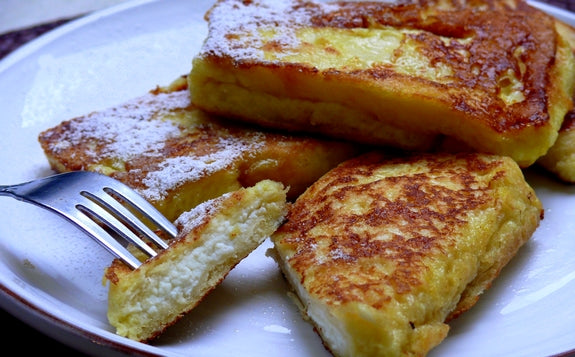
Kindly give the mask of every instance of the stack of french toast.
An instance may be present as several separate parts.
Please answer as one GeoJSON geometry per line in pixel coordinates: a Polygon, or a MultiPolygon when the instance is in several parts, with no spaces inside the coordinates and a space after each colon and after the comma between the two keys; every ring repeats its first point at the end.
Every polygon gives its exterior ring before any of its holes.
{"type": "Polygon", "coordinates": [[[115,260],[104,274],[109,283],[108,319],[119,335],[149,343],[203,300],[243,258],[270,236],[274,248],[270,253],[295,293],[303,316],[311,322],[326,348],[335,356],[424,356],[448,336],[449,321],[471,308],[534,233],[543,217],[544,208],[521,170],[536,165],[566,184],[575,183],[575,117],[573,109],[575,29],[520,0],[421,0],[330,2],[299,0],[217,0],[206,15],[209,32],[200,52],[194,57],[190,73],[122,105],[68,120],[39,134],[39,141],[52,168],[57,171],[88,170],[104,173],[133,187],[179,227],[179,236],[168,241],[170,248],[147,260],[136,271],[115,260]]]}

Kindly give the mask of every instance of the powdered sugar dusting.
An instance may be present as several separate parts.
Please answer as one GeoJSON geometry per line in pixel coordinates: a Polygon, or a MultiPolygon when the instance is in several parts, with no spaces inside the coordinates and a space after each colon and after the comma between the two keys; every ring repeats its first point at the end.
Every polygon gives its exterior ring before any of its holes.
{"type": "Polygon", "coordinates": [[[212,216],[214,211],[218,210],[222,202],[232,193],[226,193],[218,197],[204,202],[196,206],[192,209],[183,213],[176,219],[175,224],[181,228],[179,234],[183,236],[189,234],[192,229],[202,223],[203,219],[204,221],[206,217],[212,216]]]}
{"type": "Polygon", "coordinates": [[[229,137],[220,137],[214,147],[217,149],[211,154],[200,156],[193,155],[168,158],[162,161],[160,169],[149,172],[143,181],[147,188],[139,192],[145,197],[152,200],[157,200],[162,199],[169,189],[173,189],[186,182],[192,182],[222,170],[228,169],[232,164],[242,156],[254,151],[263,145],[262,141],[245,142],[237,138],[229,137]]]}
{"type": "MultiPolygon", "coordinates": [[[[265,144],[265,135],[257,132],[235,132],[211,123],[189,121],[180,128],[176,119],[184,115],[194,115],[194,110],[191,106],[189,92],[184,90],[166,93],[148,94],[120,106],[97,112],[69,121],[60,133],[62,135],[50,149],[56,152],[69,149],[74,156],[75,147],[82,145],[80,150],[85,159],[82,164],[101,164],[105,167],[118,163],[124,163],[125,172],[121,175],[122,179],[138,183],[135,188],[142,196],[151,201],[162,200],[171,190],[189,182],[194,182],[223,170],[234,170],[243,157],[249,157],[265,144]],[[193,143],[198,137],[209,136],[212,131],[218,132],[217,136],[212,137],[207,154],[204,150],[195,151],[193,143]],[[166,148],[177,149],[166,151],[166,148]]],[[[122,168],[113,167],[112,171],[118,169],[121,173],[122,168]]]]}
{"type": "MultiPolygon", "coordinates": [[[[187,107],[190,103],[189,94],[176,92],[170,93],[148,94],[135,100],[128,102],[124,105],[93,113],[82,120],[71,120],[69,130],[65,131],[65,136],[52,148],[56,151],[80,144],[93,139],[102,145],[102,151],[98,155],[103,156],[112,156],[123,160],[127,160],[132,157],[147,152],[152,153],[162,147],[166,139],[180,134],[178,127],[174,122],[167,120],[149,120],[155,116],[160,116],[174,109],[187,107]]],[[[93,151],[92,156],[97,154],[93,151]]]]}
{"type": "MultiPolygon", "coordinates": [[[[150,172],[142,182],[148,187],[140,192],[144,197],[153,200],[158,200],[163,198],[167,193],[169,189],[175,188],[187,182],[193,182],[222,170],[229,169],[232,164],[240,158],[253,152],[264,145],[264,142],[260,140],[246,141],[235,137],[222,137],[218,137],[218,142],[213,146],[216,150],[212,153],[207,155],[198,155],[180,156],[166,159],[162,161],[160,169],[150,172]]],[[[257,135],[252,137],[257,140],[257,135]]]]}
{"type": "MultiPolygon", "coordinates": [[[[276,46],[291,48],[295,47],[300,43],[295,34],[295,28],[310,24],[311,7],[299,6],[297,2],[282,0],[258,0],[247,2],[240,0],[219,1],[209,13],[209,34],[204,44],[202,52],[214,54],[219,56],[226,55],[238,60],[245,59],[255,59],[264,60],[263,45],[267,42],[274,42],[276,46]]],[[[330,5],[318,3],[315,7],[325,7],[330,5]]]]}

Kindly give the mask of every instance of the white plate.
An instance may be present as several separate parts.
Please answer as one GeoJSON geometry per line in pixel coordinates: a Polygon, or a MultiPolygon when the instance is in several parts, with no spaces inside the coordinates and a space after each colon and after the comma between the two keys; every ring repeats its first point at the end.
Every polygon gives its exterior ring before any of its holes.
{"type": "MultiPolygon", "coordinates": [[[[287,287],[274,261],[264,255],[270,243],[266,243],[235,268],[220,286],[194,310],[151,345],[141,344],[115,335],[106,318],[106,287],[102,285],[102,272],[112,259],[102,248],[58,217],[40,208],[8,198],[0,198],[0,305],[52,337],[85,352],[110,355],[117,354],[222,356],[329,356],[311,326],[302,319],[294,305],[286,295],[287,287]]],[[[0,97],[2,112],[2,139],[0,143],[0,182],[9,185],[52,173],[37,141],[39,132],[69,118],[111,106],[140,95],[159,84],[164,84],[189,71],[192,56],[198,51],[207,30],[202,16],[213,1],[166,0],[131,2],[73,22],[37,39],[0,62],[0,97]]],[[[546,207],[545,218],[538,230],[473,309],[452,323],[449,336],[429,356],[547,356],[575,349],[575,258],[575,186],[563,185],[531,169],[525,174],[546,207]]],[[[574,25],[574,14],[545,5],[537,5],[574,25]]]]}

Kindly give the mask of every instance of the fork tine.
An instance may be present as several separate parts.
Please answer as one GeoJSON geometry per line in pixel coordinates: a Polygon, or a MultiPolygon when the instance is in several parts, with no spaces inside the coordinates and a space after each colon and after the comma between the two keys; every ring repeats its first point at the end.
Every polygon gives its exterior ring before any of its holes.
{"type": "Polygon", "coordinates": [[[150,203],[141,196],[137,194],[130,188],[119,181],[115,181],[113,186],[108,186],[104,188],[104,191],[113,196],[115,195],[119,197],[134,208],[171,237],[174,238],[177,236],[177,229],[171,221],[170,221],[164,216],[150,203]]]}
{"type": "Polygon", "coordinates": [[[116,240],[116,238],[111,235],[93,220],[80,211],[74,213],[71,212],[63,217],[72,221],[86,233],[99,243],[116,257],[128,265],[133,269],[137,269],[142,263],[130,252],[116,240]]]}
{"type": "Polygon", "coordinates": [[[146,253],[147,255],[152,257],[157,254],[152,248],[133,232],[129,229],[120,229],[127,226],[124,223],[115,217],[104,208],[93,201],[86,197],[80,196],[75,206],[78,210],[91,219],[95,216],[100,223],[104,224],[111,229],[117,234],[126,240],[130,242],[146,253]]]}
{"type": "Polygon", "coordinates": [[[101,205],[110,211],[122,221],[128,225],[161,248],[166,249],[168,248],[168,244],[162,239],[139,219],[132,214],[126,207],[119,202],[104,189],[101,195],[94,192],[81,191],[82,195],[96,201],[101,205]]]}
{"type": "Polygon", "coordinates": [[[176,226],[159,212],[154,206],[125,184],[109,176],[89,171],[72,171],[14,185],[0,185],[0,196],[7,196],[48,209],[62,216],[75,224],[92,238],[102,245],[115,256],[134,269],[140,266],[140,261],[116,239],[120,237],[133,244],[150,257],[157,255],[156,251],[140,237],[155,243],[160,249],[165,249],[170,246],[153,231],[158,228],[172,238],[176,237],[178,232],[176,226]],[[139,216],[144,217],[147,221],[140,220],[139,216]]]}

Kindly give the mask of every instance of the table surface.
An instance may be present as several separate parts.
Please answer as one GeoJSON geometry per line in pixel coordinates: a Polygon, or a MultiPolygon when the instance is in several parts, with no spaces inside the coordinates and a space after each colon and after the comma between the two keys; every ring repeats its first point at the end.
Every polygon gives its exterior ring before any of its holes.
{"type": "MultiPolygon", "coordinates": [[[[41,346],[42,354],[47,354],[66,355],[70,354],[78,356],[82,355],[77,351],[47,336],[14,317],[8,312],[0,309],[0,321],[9,329],[3,333],[3,341],[10,341],[12,337],[17,341],[21,341],[23,337],[27,341],[34,341],[34,343],[22,343],[18,342],[18,353],[22,355],[34,355],[38,353],[38,346],[41,346]]],[[[32,26],[4,33],[0,35],[0,59],[1,59],[19,47],[41,35],[63,24],[73,20],[78,16],[74,16],[32,26]]],[[[546,3],[575,12],[575,0],[538,0],[546,3]]]]}

